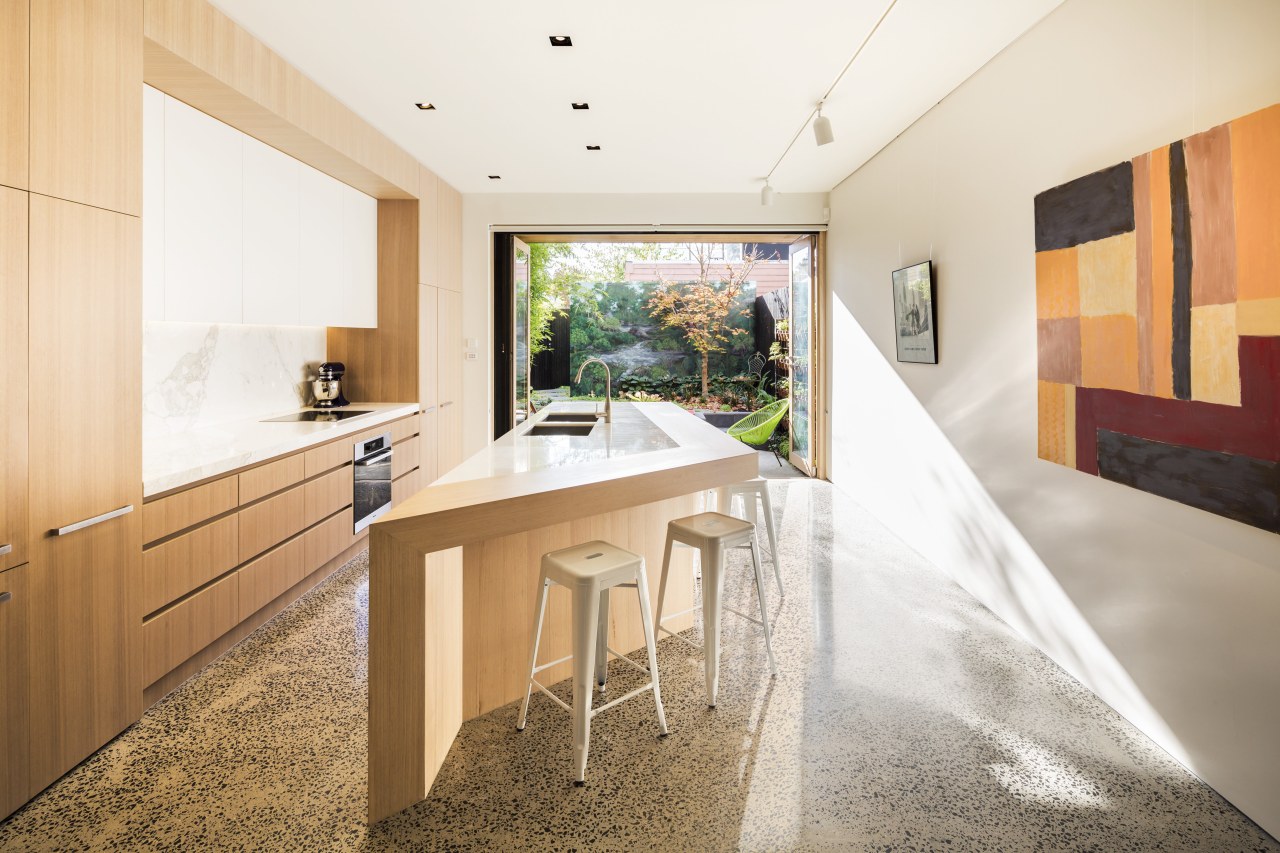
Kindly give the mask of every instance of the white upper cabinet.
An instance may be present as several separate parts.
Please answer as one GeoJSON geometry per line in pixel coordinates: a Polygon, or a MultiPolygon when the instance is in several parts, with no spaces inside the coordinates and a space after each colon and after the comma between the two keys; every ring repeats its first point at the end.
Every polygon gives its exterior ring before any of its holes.
{"type": "Polygon", "coordinates": [[[377,200],[353,188],[343,185],[343,250],[345,266],[344,299],[345,322],[336,325],[377,328],[377,200]]]}
{"type": "Polygon", "coordinates": [[[144,87],[144,162],[143,263],[144,317],[149,320],[347,327],[377,327],[377,200],[152,88],[144,87]]]}
{"type": "Polygon", "coordinates": [[[346,270],[343,251],[343,184],[311,168],[303,168],[300,181],[301,243],[300,271],[302,283],[301,321],[303,325],[344,326],[349,324],[344,317],[344,274],[346,270]]]}
{"type": "Polygon", "coordinates": [[[300,176],[303,166],[299,161],[251,137],[243,136],[244,164],[244,213],[243,322],[250,324],[297,325],[301,324],[300,255],[300,176]]]}
{"type": "Polygon", "coordinates": [[[243,252],[242,133],[175,99],[166,98],[164,132],[164,264],[165,320],[242,323],[243,309],[241,281],[243,252]]]}
{"type": "Polygon", "coordinates": [[[149,86],[144,86],[143,101],[143,194],[142,205],[143,320],[163,320],[165,315],[165,238],[165,182],[164,178],[165,98],[163,93],[149,86]]]}

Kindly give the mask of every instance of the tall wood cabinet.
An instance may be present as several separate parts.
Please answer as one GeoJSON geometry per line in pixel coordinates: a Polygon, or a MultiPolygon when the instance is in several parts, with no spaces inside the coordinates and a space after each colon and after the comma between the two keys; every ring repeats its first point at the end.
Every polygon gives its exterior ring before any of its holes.
{"type": "Polygon", "coordinates": [[[141,162],[142,0],[30,0],[30,85],[29,190],[36,193],[137,216],[141,211],[141,162]]]}
{"type": "Polygon", "coordinates": [[[27,305],[28,283],[27,279],[28,197],[26,192],[0,187],[0,359],[3,365],[0,371],[0,509],[0,572],[27,562],[28,540],[27,480],[28,462],[28,418],[27,368],[28,356],[27,305]]]}
{"type": "Polygon", "coordinates": [[[29,77],[29,25],[30,7],[29,0],[0,0],[0,185],[23,189],[28,187],[29,77]]]}
{"type": "Polygon", "coordinates": [[[439,391],[438,448],[438,471],[440,475],[447,473],[462,461],[462,340],[461,326],[462,322],[461,293],[441,288],[438,292],[439,304],[437,330],[439,391]]]}
{"type": "Polygon", "coordinates": [[[30,578],[30,760],[33,791],[43,788],[138,718],[141,713],[140,647],[137,626],[140,622],[141,504],[141,348],[140,223],[136,217],[33,194],[30,203],[30,453],[40,463],[29,485],[32,537],[30,578]],[[103,369],[109,375],[93,379],[103,369]]]}

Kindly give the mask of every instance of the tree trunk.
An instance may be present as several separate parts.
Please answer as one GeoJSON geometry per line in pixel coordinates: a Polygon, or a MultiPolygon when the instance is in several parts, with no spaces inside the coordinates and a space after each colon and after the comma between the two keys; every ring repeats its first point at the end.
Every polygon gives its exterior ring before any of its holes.
{"type": "Polygon", "coordinates": [[[709,356],[706,352],[701,354],[701,377],[702,397],[705,401],[709,393],[709,383],[708,370],[709,356]]]}

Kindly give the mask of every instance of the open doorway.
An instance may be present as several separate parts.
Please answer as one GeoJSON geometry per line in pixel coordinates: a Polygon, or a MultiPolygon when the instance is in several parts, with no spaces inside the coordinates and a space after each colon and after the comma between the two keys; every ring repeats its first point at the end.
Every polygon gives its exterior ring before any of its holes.
{"type": "Polygon", "coordinates": [[[763,451],[761,473],[818,474],[814,390],[821,387],[813,373],[816,320],[814,308],[818,274],[816,234],[520,235],[498,233],[494,241],[494,435],[503,434],[546,405],[561,401],[604,399],[605,374],[590,369],[577,378],[582,362],[595,356],[610,365],[614,401],[673,402],[733,435],[753,413],[781,413],[773,430],[762,442],[759,431],[746,436],[763,451]]]}

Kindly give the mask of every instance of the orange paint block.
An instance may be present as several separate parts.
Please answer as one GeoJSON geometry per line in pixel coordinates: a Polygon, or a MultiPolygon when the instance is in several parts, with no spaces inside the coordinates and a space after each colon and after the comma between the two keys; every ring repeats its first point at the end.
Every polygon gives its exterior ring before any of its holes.
{"type": "Polygon", "coordinates": [[[1075,385],[1039,381],[1038,386],[1038,458],[1075,468],[1075,385]]]}
{"type": "Polygon", "coordinates": [[[1138,333],[1136,316],[1125,314],[1081,318],[1081,355],[1082,387],[1102,388],[1139,393],[1138,348],[1138,333]]]}
{"type": "Polygon", "coordinates": [[[1235,216],[1236,267],[1237,271],[1236,298],[1241,301],[1280,297],[1280,162],[1280,104],[1230,122],[1232,186],[1235,216]]]}
{"type": "Polygon", "coordinates": [[[1041,320],[1071,318],[1080,315],[1077,246],[1063,249],[1037,252],[1035,256],[1036,276],[1037,317],[1041,320]]]}
{"type": "Polygon", "coordinates": [[[1235,304],[1192,307],[1191,362],[1192,400],[1236,406],[1241,405],[1241,387],[1238,340],[1235,304]]]}

